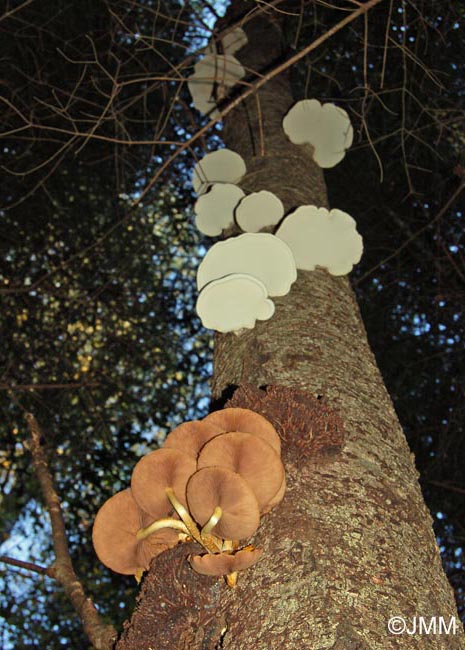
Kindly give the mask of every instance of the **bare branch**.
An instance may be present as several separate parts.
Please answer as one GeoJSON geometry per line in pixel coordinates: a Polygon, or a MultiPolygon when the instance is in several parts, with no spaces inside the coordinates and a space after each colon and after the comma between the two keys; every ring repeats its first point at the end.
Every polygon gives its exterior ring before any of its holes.
{"type": "Polygon", "coordinates": [[[75,573],[69,551],[64,521],[61,508],[60,500],[54,486],[47,462],[45,452],[41,444],[42,433],[34,416],[29,412],[26,417],[31,436],[29,447],[32,455],[34,467],[37,475],[51,521],[53,542],[56,559],[52,566],[57,580],[63,587],[68,597],[81,619],[84,630],[92,644],[96,650],[108,650],[112,648],[117,635],[115,629],[102,621],[91,599],[86,596],[82,584],[75,573]]]}

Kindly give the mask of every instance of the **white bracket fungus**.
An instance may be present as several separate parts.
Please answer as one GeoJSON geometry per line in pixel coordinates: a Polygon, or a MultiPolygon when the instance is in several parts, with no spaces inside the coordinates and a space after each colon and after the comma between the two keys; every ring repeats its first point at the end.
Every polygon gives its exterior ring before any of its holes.
{"type": "Polygon", "coordinates": [[[194,207],[194,211],[196,214],[196,227],[203,233],[209,236],[217,236],[221,234],[223,230],[234,224],[234,211],[240,200],[244,197],[244,193],[242,189],[236,185],[229,183],[217,183],[212,185],[209,191],[199,197],[194,207]]]}
{"type": "Polygon", "coordinates": [[[206,52],[214,53],[218,51],[218,42],[220,42],[224,54],[234,54],[248,43],[248,39],[246,34],[242,28],[236,27],[229,31],[219,39],[211,41],[207,48],[206,52]]]}
{"type": "Polygon", "coordinates": [[[205,193],[211,184],[218,183],[228,183],[237,184],[246,173],[246,167],[243,158],[238,154],[228,149],[224,148],[208,154],[200,161],[196,164],[193,173],[192,182],[194,190],[200,195],[205,193]]]}
{"type": "Polygon", "coordinates": [[[282,296],[288,293],[292,284],[297,278],[296,266],[292,252],[285,243],[273,235],[265,233],[252,234],[248,233],[214,244],[209,250],[199,266],[197,274],[197,286],[199,291],[208,283],[230,274],[240,273],[250,275],[264,283],[269,296],[282,296]]]}
{"type": "Polygon", "coordinates": [[[241,79],[245,76],[245,70],[238,60],[231,54],[220,55],[215,52],[209,52],[194,65],[194,73],[187,80],[189,90],[195,107],[204,114],[213,110],[216,105],[216,99],[221,99],[226,96],[228,88],[232,87],[241,79]],[[215,92],[215,83],[217,87],[215,92]]]}
{"type": "Polygon", "coordinates": [[[281,220],[284,214],[284,207],[280,199],[274,193],[264,190],[247,195],[243,198],[237,207],[235,214],[236,221],[243,231],[247,232],[256,233],[268,226],[275,225],[281,220]]]}
{"type": "Polygon", "coordinates": [[[226,276],[211,282],[202,289],[196,304],[196,309],[204,327],[222,332],[237,331],[244,328],[251,329],[255,326],[256,320],[267,320],[274,314],[274,303],[269,299],[265,285],[258,279],[249,275],[240,273],[226,276]]]}
{"type": "Polygon", "coordinates": [[[288,244],[294,255],[297,268],[305,270],[314,270],[316,266],[325,267],[332,275],[344,275],[350,272],[354,264],[359,263],[363,250],[363,239],[356,230],[356,222],[351,216],[341,210],[335,209],[329,211],[325,208],[319,208],[307,204],[298,208],[286,217],[275,235],[288,244]]]}
{"type": "Polygon", "coordinates": [[[300,101],[292,107],[283,119],[283,128],[289,139],[295,144],[311,144],[314,149],[313,157],[320,167],[325,168],[333,167],[343,159],[347,149],[351,146],[353,139],[353,129],[346,111],[332,103],[321,104],[318,100],[312,99],[300,101]]]}
{"type": "Polygon", "coordinates": [[[204,114],[210,114],[212,118],[217,116],[218,112],[216,109],[217,104],[213,96],[214,86],[212,82],[208,81],[203,81],[194,75],[193,75],[187,79],[189,80],[187,84],[191,95],[193,104],[198,111],[204,114]]]}

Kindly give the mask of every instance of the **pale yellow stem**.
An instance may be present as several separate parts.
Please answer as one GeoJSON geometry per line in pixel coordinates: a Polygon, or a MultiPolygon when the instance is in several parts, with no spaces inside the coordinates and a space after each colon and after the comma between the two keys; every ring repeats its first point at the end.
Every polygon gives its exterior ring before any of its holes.
{"type": "Polygon", "coordinates": [[[218,552],[219,549],[217,544],[213,541],[209,535],[203,539],[199,530],[196,524],[188,511],[175,495],[174,491],[171,487],[167,487],[165,492],[171,504],[184,523],[187,530],[191,537],[208,551],[212,553],[218,552]]]}
{"type": "Polygon", "coordinates": [[[220,520],[222,516],[222,508],[219,506],[217,506],[214,511],[212,515],[208,521],[203,527],[201,531],[201,536],[207,535],[211,532],[214,527],[220,520]]]}
{"type": "Polygon", "coordinates": [[[142,540],[146,538],[153,533],[159,530],[166,528],[172,528],[180,531],[185,534],[190,534],[185,524],[181,521],[170,518],[165,518],[152,522],[148,527],[142,528],[137,532],[136,537],[138,540],[142,540]]]}

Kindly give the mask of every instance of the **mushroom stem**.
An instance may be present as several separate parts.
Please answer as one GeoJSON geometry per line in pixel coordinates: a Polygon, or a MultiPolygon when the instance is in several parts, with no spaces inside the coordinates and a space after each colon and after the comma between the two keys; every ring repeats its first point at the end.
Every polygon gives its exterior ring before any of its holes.
{"type": "Polygon", "coordinates": [[[203,527],[201,531],[201,536],[208,535],[221,518],[223,512],[221,507],[217,506],[214,510],[212,515],[208,521],[203,527]]]}
{"type": "Polygon", "coordinates": [[[212,553],[216,553],[219,550],[217,546],[209,536],[203,539],[197,526],[190,514],[181,502],[177,498],[172,487],[166,487],[165,492],[167,497],[184,524],[185,528],[190,536],[207,550],[212,553]]]}
{"type": "Polygon", "coordinates": [[[237,579],[238,573],[237,571],[226,575],[226,582],[229,587],[232,588],[236,587],[237,583],[237,579]]]}
{"type": "Polygon", "coordinates": [[[180,531],[185,534],[189,534],[189,531],[186,525],[181,521],[175,519],[169,518],[165,518],[153,522],[148,526],[144,528],[139,529],[136,535],[136,539],[141,540],[145,539],[150,535],[155,532],[164,528],[172,528],[180,531]]]}

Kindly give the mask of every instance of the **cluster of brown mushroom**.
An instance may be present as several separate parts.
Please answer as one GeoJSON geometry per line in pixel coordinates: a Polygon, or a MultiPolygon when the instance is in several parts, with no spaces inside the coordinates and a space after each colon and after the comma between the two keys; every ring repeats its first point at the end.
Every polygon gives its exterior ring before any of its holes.
{"type": "Polygon", "coordinates": [[[251,537],[258,528],[261,516],[268,512],[282,500],[285,490],[285,475],[280,456],[281,450],[280,438],[271,423],[260,415],[247,409],[229,408],[211,414],[202,420],[186,422],[175,429],[167,436],[163,447],[144,456],[136,465],[132,474],[131,487],[112,496],[99,510],[93,527],[93,544],[99,559],[113,571],[124,574],[134,574],[138,580],[153,557],[183,541],[194,540],[204,548],[207,554],[190,556],[189,561],[195,571],[203,575],[225,576],[230,587],[236,584],[237,572],[253,565],[261,556],[262,550],[249,545],[242,547],[241,542],[251,537]]]}

